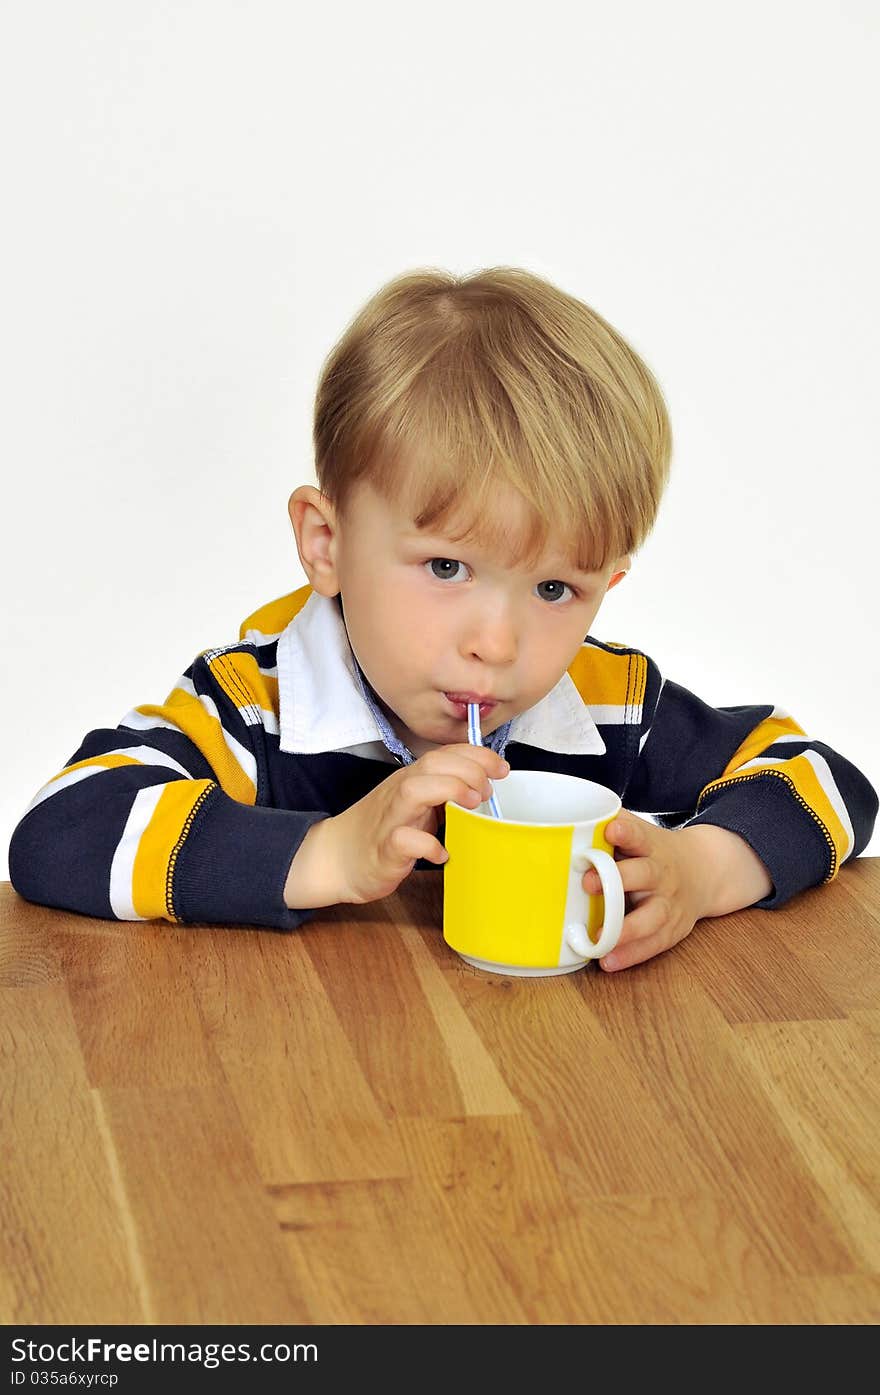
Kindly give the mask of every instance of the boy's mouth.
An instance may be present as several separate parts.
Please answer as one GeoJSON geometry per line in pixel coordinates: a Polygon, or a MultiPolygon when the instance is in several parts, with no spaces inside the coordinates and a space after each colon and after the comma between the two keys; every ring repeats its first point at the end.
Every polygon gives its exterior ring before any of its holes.
{"type": "Polygon", "coordinates": [[[479,703],[479,714],[481,718],[487,715],[498,705],[497,700],[485,697],[478,694],[462,693],[447,693],[443,694],[460,719],[466,720],[468,704],[479,703]]]}

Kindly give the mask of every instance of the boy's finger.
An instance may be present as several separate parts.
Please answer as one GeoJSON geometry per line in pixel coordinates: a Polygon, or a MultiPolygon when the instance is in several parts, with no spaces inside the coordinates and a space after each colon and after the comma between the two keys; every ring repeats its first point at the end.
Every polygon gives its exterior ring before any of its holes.
{"type": "Polygon", "coordinates": [[[649,940],[658,935],[664,936],[667,947],[670,941],[670,929],[674,919],[669,903],[665,898],[658,896],[650,896],[643,900],[638,906],[625,915],[618,948],[622,944],[629,946],[637,941],[649,940]]]}
{"type": "MultiPolygon", "coordinates": [[[[628,857],[621,860],[616,864],[620,875],[624,893],[647,891],[655,889],[658,883],[658,870],[651,858],[641,857],[628,857]]],[[[601,893],[601,881],[596,870],[590,867],[584,875],[584,889],[591,894],[601,893]]]]}
{"type": "Polygon", "coordinates": [[[454,775],[435,775],[425,774],[411,777],[401,787],[400,796],[404,802],[404,809],[414,815],[442,806],[449,802],[459,803],[467,808],[473,808],[489,796],[488,782],[484,773],[478,778],[478,789],[471,782],[471,776],[467,779],[454,775]],[[485,780],[485,788],[480,788],[485,780]]]}
{"type": "Polygon", "coordinates": [[[423,789],[425,781],[433,782],[435,788],[438,781],[445,782],[450,792],[444,795],[440,801],[457,798],[454,787],[460,780],[462,789],[471,788],[480,790],[485,798],[491,792],[489,782],[498,776],[485,757],[494,757],[495,753],[478,748],[469,748],[472,754],[460,755],[439,749],[414,763],[397,771],[393,777],[399,786],[412,794],[413,788],[423,789]]]}
{"type": "Polygon", "coordinates": [[[610,972],[628,968],[646,961],[667,949],[668,945],[661,931],[657,931],[654,935],[642,937],[618,944],[609,954],[600,959],[598,963],[603,970],[610,972]]]}
{"type": "Polygon", "coordinates": [[[488,747],[470,747],[471,752],[480,751],[479,759],[482,767],[486,769],[492,778],[502,778],[508,774],[510,770],[509,762],[488,747]]]}
{"type": "Polygon", "coordinates": [[[631,856],[645,854],[650,850],[650,832],[655,826],[623,809],[606,828],[605,835],[608,842],[626,852],[631,856]]]}
{"type": "Polygon", "coordinates": [[[602,968],[609,971],[629,967],[653,957],[669,947],[668,919],[665,906],[655,905],[657,898],[647,898],[637,910],[630,911],[624,918],[620,939],[614,949],[599,961],[602,968]]]}
{"type": "Polygon", "coordinates": [[[511,771],[509,762],[488,746],[477,746],[470,744],[458,748],[469,758],[478,762],[486,769],[493,778],[502,778],[511,771]]]}
{"type": "Polygon", "coordinates": [[[445,774],[454,772],[473,774],[476,768],[493,779],[501,779],[510,772],[509,763],[490,748],[469,745],[452,747],[436,748],[417,760],[411,770],[418,768],[418,773],[445,774]]]}
{"type": "Polygon", "coordinates": [[[406,858],[427,860],[440,865],[448,859],[448,853],[438,839],[426,831],[414,829],[408,826],[402,826],[396,830],[393,840],[396,852],[406,858]]]}

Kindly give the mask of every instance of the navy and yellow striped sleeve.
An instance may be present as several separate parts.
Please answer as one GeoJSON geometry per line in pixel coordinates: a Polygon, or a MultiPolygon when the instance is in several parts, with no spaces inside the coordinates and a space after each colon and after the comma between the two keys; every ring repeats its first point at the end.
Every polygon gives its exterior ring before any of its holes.
{"type": "Polygon", "coordinates": [[[705,823],[721,826],[741,836],[763,861],[773,882],[772,894],[755,904],[761,908],[777,908],[808,887],[833,880],[843,862],[861,853],[871,837],[878,809],[878,795],[864,775],[844,757],[806,733],[788,713],[771,704],[713,708],[686,689],[663,678],[652,660],[645,660],[642,686],[639,748],[624,797],[627,807],[656,815],[666,828],[705,823]]]}
{"type": "Polygon", "coordinates": [[[10,879],[17,892],[29,901],[109,919],[244,924],[291,930],[315,913],[287,909],[282,894],[291,862],[310,826],[327,815],[321,811],[293,811],[270,806],[265,737],[278,729],[277,678],[260,668],[260,649],[251,643],[203,652],[181,676],[163,704],[136,707],[114,728],[92,730],[65,766],[37,792],[14,831],[9,850],[10,879]]]}

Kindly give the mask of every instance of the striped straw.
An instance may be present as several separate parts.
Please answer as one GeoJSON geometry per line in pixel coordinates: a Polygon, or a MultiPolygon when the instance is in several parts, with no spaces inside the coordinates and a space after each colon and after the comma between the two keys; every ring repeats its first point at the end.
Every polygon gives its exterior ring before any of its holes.
{"type": "MultiPolygon", "coordinates": [[[[479,704],[467,704],[468,716],[468,737],[469,743],[478,746],[483,746],[480,727],[479,704]]],[[[497,818],[503,818],[494,790],[494,786],[490,780],[490,788],[492,792],[488,801],[491,813],[497,818]]]]}

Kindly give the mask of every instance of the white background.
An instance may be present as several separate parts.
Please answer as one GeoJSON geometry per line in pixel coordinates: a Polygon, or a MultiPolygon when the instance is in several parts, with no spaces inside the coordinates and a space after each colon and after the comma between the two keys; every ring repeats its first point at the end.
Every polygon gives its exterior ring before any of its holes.
{"type": "Polygon", "coordinates": [[[587,302],[622,331],[655,372],[668,400],[675,439],[672,482],[654,534],[599,616],[595,635],[641,646],[674,678],[716,705],[775,701],[880,784],[877,633],[878,212],[876,167],[880,14],[874,0],[624,3],[347,4],[30,0],[6,10],[0,28],[0,125],[3,147],[0,355],[3,509],[2,853],[26,803],[95,727],[115,726],[133,705],[161,701],[199,649],[236,640],[240,620],[259,604],[304,584],[285,507],[291,488],[313,480],[310,411],[322,359],[365,299],[399,271],[434,264],[460,273],[502,263],[530,268],[587,302]]]}

